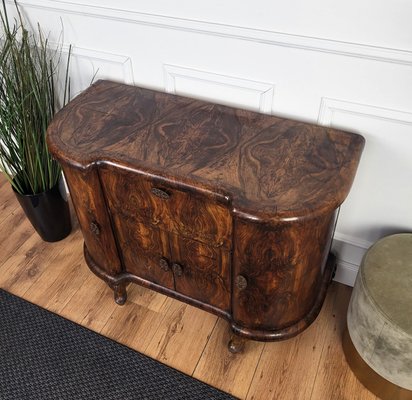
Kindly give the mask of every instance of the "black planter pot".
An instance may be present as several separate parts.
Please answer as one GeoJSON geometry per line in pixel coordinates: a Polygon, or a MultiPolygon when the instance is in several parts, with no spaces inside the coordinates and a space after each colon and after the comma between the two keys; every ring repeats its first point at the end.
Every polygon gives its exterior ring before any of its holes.
{"type": "Polygon", "coordinates": [[[55,242],[63,239],[69,235],[72,229],[71,225],[69,205],[64,190],[61,179],[52,189],[38,194],[30,195],[22,195],[14,191],[17,198],[26,215],[37,232],[44,241],[49,242],[55,242]]]}

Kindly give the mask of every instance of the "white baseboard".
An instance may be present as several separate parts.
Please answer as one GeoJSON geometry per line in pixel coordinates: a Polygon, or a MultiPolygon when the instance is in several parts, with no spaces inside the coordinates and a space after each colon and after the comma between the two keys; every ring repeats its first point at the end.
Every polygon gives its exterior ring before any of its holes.
{"type": "Polygon", "coordinates": [[[337,256],[337,271],[334,280],[336,281],[353,287],[354,285],[357,274],[364,255],[372,243],[361,239],[353,238],[343,234],[336,233],[333,242],[332,249],[337,256]]]}
{"type": "Polygon", "coordinates": [[[353,287],[356,279],[359,268],[359,265],[352,264],[339,259],[338,258],[337,267],[337,268],[335,276],[333,280],[346,285],[353,287]]]}

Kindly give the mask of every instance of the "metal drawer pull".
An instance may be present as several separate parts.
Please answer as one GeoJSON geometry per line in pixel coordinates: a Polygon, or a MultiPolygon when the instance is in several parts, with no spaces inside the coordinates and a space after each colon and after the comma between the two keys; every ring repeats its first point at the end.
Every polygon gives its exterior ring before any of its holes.
{"type": "Polygon", "coordinates": [[[169,271],[169,264],[167,260],[168,259],[162,258],[159,261],[159,265],[161,269],[165,271],[169,271]]]}
{"type": "Polygon", "coordinates": [[[152,194],[153,194],[162,199],[169,199],[170,195],[165,191],[159,188],[153,187],[151,190],[152,194]]]}
{"type": "Polygon", "coordinates": [[[174,273],[177,277],[181,277],[183,274],[183,268],[180,264],[176,263],[173,263],[172,268],[172,269],[174,273]]]}
{"type": "Polygon", "coordinates": [[[247,279],[242,275],[238,275],[235,279],[235,284],[239,290],[244,290],[247,286],[247,279]]]}
{"type": "Polygon", "coordinates": [[[98,235],[96,236],[100,235],[100,228],[97,222],[93,221],[94,222],[91,222],[89,226],[90,230],[93,234],[98,235]]]}

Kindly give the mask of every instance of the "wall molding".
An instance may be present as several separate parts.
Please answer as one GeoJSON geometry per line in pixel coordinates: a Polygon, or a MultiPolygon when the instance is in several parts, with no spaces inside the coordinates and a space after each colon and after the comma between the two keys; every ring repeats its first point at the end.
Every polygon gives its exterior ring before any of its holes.
{"type": "Polygon", "coordinates": [[[163,68],[164,70],[165,90],[169,93],[177,94],[177,81],[180,79],[192,80],[205,83],[210,83],[219,86],[228,86],[233,87],[242,91],[246,91],[255,93],[256,99],[256,104],[245,104],[245,106],[253,106],[262,113],[270,114],[272,111],[272,107],[275,87],[272,83],[260,82],[242,78],[214,73],[175,65],[164,64],[163,68]]]}
{"type": "Polygon", "coordinates": [[[335,231],[332,248],[338,256],[337,263],[337,271],[334,280],[349,286],[354,286],[359,267],[365,254],[372,243],[368,241],[343,234],[335,231]]]}
{"type": "Polygon", "coordinates": [[[335,232],[334,238],[339,241],[347,243],[358,248],[366,250],[371,246],[373,245],[373,242],[372,242],[345,234],[339,233],[340,232],[335,232]]]}
{"type": "MultiPolygon", "coordinates": [[[[134,84],[133,69],[132,62],[130,57],[118,54],[106,52],[103,52],[99,50],[84,48],[76,46],[72,46],[71,53],[73,58],[90,60],[89,61],[93,62],[94,61],[117,65],[119,65],[122,70],[122,76],[120,77],[124,83],[130,84],[134,84]]],[[[69,45],[65,44],[61,48],[63,53],[68,54],[69,50],[69,45]]],[[[55,45],[57,47],[59,46],[55,45]]]]}
{"type": "Polygon", "coordinates": [[[337,268],[335,276],[333,280],[344,284],[353,287],[355,283],[359,268],[359,265],[349,263],[343,260],[339,259],[337,261],[337,268]]]}
{"type": "MultiPolygon", "coordinates": [[[[249,41],[271,45],[328,53],[344,56],[366,59],[412,66],[412,51],[403,50],[334,40],[317,37],[304,36],[240,26],[189,19],[180,18],[169,16],[145,13],[117,8],[83,4],[59,0],[20,0],[19,4],[24,7],[37,8],[44,10],[62,12],[95,18],[111,20],[196,33],[249,41]]],[[[11,0],[6,1],[12,5],[11,0]]]]}
{"type": "Polygon", "coordinates": [[[344,100],[322,97],[318,119],[318,124],[326,126],[330,126],[333,120],[333,116],[335,112],[358,115],[376,119],[391,121],[402,124],[411,125],[412,123],[412,113],[365,104],[357,103],[344,100]]]}

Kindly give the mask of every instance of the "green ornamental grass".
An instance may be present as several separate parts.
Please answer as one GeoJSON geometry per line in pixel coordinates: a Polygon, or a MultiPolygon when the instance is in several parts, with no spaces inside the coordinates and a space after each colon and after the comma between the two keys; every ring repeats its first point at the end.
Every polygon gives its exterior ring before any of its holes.
{"type": "MultiPolygon", "coordinates": [[[[11,26],[6,8],[5,0],[2,0],[1,21],[2,36],[0,40],[0,170],[4,173],[16,192],[23,194],[35,194],[51,189],[59,180],[61,173],[61,168],[49,153],[46,142],[46,131],[48,126],[59,107],[55,84],[58,77],[58,66],[61,56],[61,49],[51,48],[48,39],[44,37],[39,25],[36,34],[25,29],[21,15],[15,0],[18,18],[14,20],[11,26]]],[[[71,48],[69,50],[64,79],[64,92],[62,105],[65,105],[69,95],[70,82],[68,78],[68,71],[71,48]]]]}

